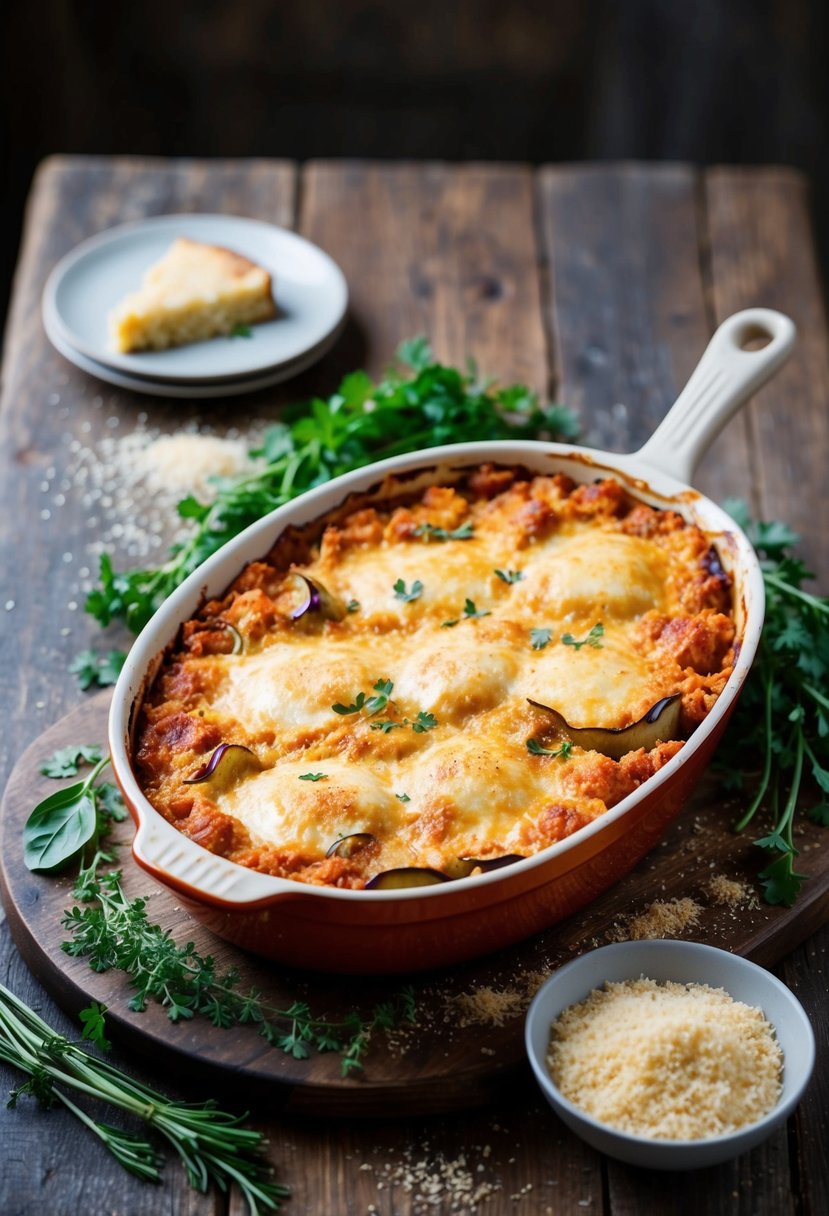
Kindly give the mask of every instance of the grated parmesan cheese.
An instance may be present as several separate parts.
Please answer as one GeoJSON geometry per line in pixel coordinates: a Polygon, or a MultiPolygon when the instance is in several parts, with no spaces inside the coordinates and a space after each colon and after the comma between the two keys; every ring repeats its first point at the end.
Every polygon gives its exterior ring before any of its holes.
{"type": "Polygon", "coordinates": [[[230,439],[208,434],[182,431],[174,434],[162,435],[150,442],[140,455],[140,461],[148,489],[155,491],[170,489],[176,492],[190,492],[203,497],[212,497],[213,491],[210,480],[214,477],[229,477],[240,473],[250,466],[248,455],[248,443],[242,439],[230,439]]]}
{"type": "Polygon", "coordinates": [[[704,985],[655,982],[644,977],[595,989],[586,1000],[563,1011],[553,1025],[547,1062],[552,1078],[564,1096],[597,1120],[631,1134],[667,1140],[696,1140],[731,1133],[759,1120],[773,1108],[781,1093],[782,1052],[762,1011],[734,1000],[727,992],[704,985]]]}

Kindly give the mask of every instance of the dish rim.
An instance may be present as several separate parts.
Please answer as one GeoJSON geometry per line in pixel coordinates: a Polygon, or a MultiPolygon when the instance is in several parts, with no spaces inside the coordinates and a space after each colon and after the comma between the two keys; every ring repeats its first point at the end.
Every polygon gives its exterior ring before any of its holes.
{"type": "MultiPolygon", "coordinates": [[[[743,531],[714,501],[631,454],[617,455],[576,445],[525,440],[508,440],[458,444],[408,453],[355,470],[303,494],[251,525],[215,553],[171,594],[136,640],[116,685],[109,717],[109,740],[114,772],[137,826],[133,847],[135,859],[158,878],[192,894],[200,902],[227,909],[262,908],[286,899],[306,899],[364,904],[434,904],[437,917],[442,904],[474,883],[479,890],[544,867],[620,820],[646,796],[655,793],[680,770],[718,727],[733,705],[748,674],[760,638],[764,606],[763,580],[757,557],[743,531]],[[387,474],[420,472],[450,466],[466,468],[489,461],[504,465],[523,465],[540,474],[544,463],[561,460],[586,466],[591,472],[620,476],[633,495],[670,501],[687,515],[697,505],[708,520],[704,529],[710,536],[731,537],[744,616],[740,650],[733,672],[711,711],[678,753],[663,768],[615,806],[573,834],[509,866],[484,874],[425,887],[367,891],[318,886],[264,874],[212,854],[183,835],[150,804],[139,787],[130,760],[128,743],[133,715],[156,673],[161,657],[183,623],[206,597],[229,585],[245,564],[268,552],[286,526],[317,520],[355,493],[365,493],[382,483],[387,474]],[[176,841],[190,856],[193,849],[223,877],[211,881],[212,890],[175,875],[176,862],[161,868],[144,852],[153,828],[171,844],[176,841]],[[241,885],[249,892],[230,896],[227,887],[241,885]]],[[[156,838],[156,851],[163,846],[156,838]]]]}

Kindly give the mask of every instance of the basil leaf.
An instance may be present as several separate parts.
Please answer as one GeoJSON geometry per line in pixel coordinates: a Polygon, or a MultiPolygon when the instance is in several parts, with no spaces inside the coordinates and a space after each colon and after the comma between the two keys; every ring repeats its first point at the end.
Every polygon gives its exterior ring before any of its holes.
{"type": "Polygon", "coordinates": [[[96,813],[94,799],[85,782],[78,782],[48,797],[35,807],[25,825],[23,835],[25,864],[32,871],[52,872],[64,866],[92,839],[96,830],[96,813]]]}

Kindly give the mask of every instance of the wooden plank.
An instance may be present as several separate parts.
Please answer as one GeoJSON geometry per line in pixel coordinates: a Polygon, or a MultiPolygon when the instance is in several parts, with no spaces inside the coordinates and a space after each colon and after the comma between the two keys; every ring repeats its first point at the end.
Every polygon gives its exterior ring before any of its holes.
{"type": "MultiPolygon", "coordinates": [[[[96,564],[87,547],[97,533],[86,525],[93,512],[84,502],[79,483],[62,488],[74,441],[93,448],[111,429],[107,420],[115,418],[126,432],[146,413],[149,423],[169,428],[197,415],[187,404],[174,406],[110,389],[66,364],[48,344],[40,323],[40,296],[47,275],[58,258],[87,236],[116,223],[154,214],[199,210],[241,212],[291,226],[293,220],[295,175],[291,166],[274,162],[149,161],[144,159],[56,157],[41,166],[32,195],[7,332],[0,423],[0,564],[7,575],[0,603],[0,695],[7,710],[0,746],[0,775],[4,778],[28,741],[79,699],[75,678],[66,671],[71,657],[93,640],[100,647],[97,627],[82,615],[79,569],[96,564]]],[[[0,1131],[5,1149],[0,1179],[0,1210],[17,1213],[126,1211],[141,1216],[159,1211],[159,1192],[130,1178],[67,1111],[40,1112],[26,1099],[15,1113],[0,1109],[0,1131]]],[[[22,963],[5,924],[0,929],[0,964],[5,980],[18,995],[60,1025],[69,1025],[22,963]]],[[[205,1216],[225,1210],[221,1195],[198,1196],[188,1186],[182,1170],[171,1163],[165,1172],[164,1202],[168,1210],[205,1216]]],[[[142,1076],[133,1060],[115,1052],[114,1062],[142,1076]]],[[[1,1084],[9,1089],[21,1079],[3,1065],[1,1084]]],[[[150,1073],[145,1079],[169,1089],[170,1080],[150,1073]]],[[[203,413],[221,424],[220,405],[203,413]]],[[[125,634],[116,632],[104,645],[122,644],[125,634]]]]}
{"type": "Polygon", "coordinates": [[[482,372],[506,382],[521,381],[542,392],[547,388],[545,345],[540,312],[540,284],[533,230],[533,185],[530,170],[518,166],[414,164],[369,164],[319,161],[306,166],[301,180],[300,231],[331,253],[344,270],[351,290],[351,322],[337,353],[344,371],[363,366],[375,374],[384,370],[401,340],[423,333],[428,336],[439,359],[463,365],[469,357],[478,361],[482,372]]]}
{"type": "MultiPolygon", "coordinates": [[[[540,177],[542,232],[550,270],[550,326],[555,339],[559,372],[557,395],[564,402],[579,409],[588,443],[613,450],[636,450],[655,429],[694,368],[716,323],[704,274],[706,225],[694,172],[685,166],[587,166],[544,170],[540,177]]],[[[642,1175],[609,1160],[606,1165],[608,1199],[613,1216],[630,1216],[643,1209],[675,1214],[699,1210],[718,1212],[735,1211],[732,1192],[739,1192],[746,1168],[731,1164],[709,1174],[703,1191],[682,1189],[652,1174],[645,1186],[642,1175]]],[[[750,495],[748,427],[738,415],[704,459],[696,484],[715,499],[728,493],[750,495]]],[[[789,1189],[785,1136],[780,1134],[775,1152],[764,1147],[775,1167],[761,1201],[763,1212],[788,1211],[774,1206],[773,1198],[789,1189]]],[[[718,841],[712,858],[723,863],[735,841],[712,801],[704,830],[718,841]]],[[[762,927],[748,953],[758,961],[771,962],[775,953],[762,927]]],[[[816,923],[821,924],[826,913],[826,897],[821,893],[816,923]]],[[[729,945],[714,938],[712,944],[729,945]]]]}
{"type": "Polygon", "coordinates": [[[550,275],[549,322],[558,359],[557,397],[579,411],[584,423],[586,443],[613,451],[634,450],[655,429],[692,370],[711,333],[700,276],[695,173],[686,166],[590,165],[543,169],[539,175],[541,232],[550,275]]]}
{"type": "MultiPolygon", "coordinates": [[[[829,575],[829,538],[825,529],[824,484],[829,447],[829,346],[824,303],[812,246],[808,183],[802,175],[787,169],[720,169],[706,173],[711,255],[712,293],[718,316],[755,303],[777,308],[791,315],[800,329],[795,354],[776,379],[760,392],[748,410],[759,509],[764,518],[783,518],[802,534],[802,551],[825,592],[829,575]]],[[[797,1180],[805,1212],[816,1213],[828,1210],[829,1196],[823,1140],[829,1094],[825,1069],[819,1068],[795,1119],[797,1180]]],[[[829,947],[829,932],[823,930],[783,962],[782,977],[800,997],[824,1046],[826,1035],[826,981],[823,966],[829,947]]],[[[825,832],[817,847],[827,848],[825,832]]]]}
{"type": "Polygon", "coordinates": [[[822,570],[824,587],[829,576],[829,551],[822,500],[829,457],[829,353],[826,314],[813,245],[808,183],[804,176],[790,169],[709,169],[705,177],[710,245],[713,304],[718,320],[743,307],[759,304],[779,309],[792,317],[799,328],[798,343],[791,360],[746,409],[752,439],[751,458],[758,494],[758,507],[766,518],[784,518],[803,536],[803,552],[813,569],[822,570]]]}

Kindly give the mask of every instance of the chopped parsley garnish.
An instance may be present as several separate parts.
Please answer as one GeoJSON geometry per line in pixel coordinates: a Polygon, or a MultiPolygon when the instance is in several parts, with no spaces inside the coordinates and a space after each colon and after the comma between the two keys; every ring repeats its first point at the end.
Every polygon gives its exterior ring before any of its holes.
{"type": "Polygon", "coordinates": [[[373,686],[373,690],[376,695],[367,699],[364,703],[364,707],[369,714],[374,714],[379,712],[385,708],[391,695],[393,688],[393,681],[380,679],[373,686]]]}
{"type": "Polygon", "coordinates": [[[327,774],[320,772],[309,772],[301,775],[300,774],[298,779],[307,781],[316,782],[327,778],[327,774]]]}
{"type": "Polygon", "coordinates": [[[359,610],[361,606],[359,601],[355,599],[351,599],[347,604],[346,608],[348,613],[353,613],[359,610]]]}
{"type": "Polygon", "coordinates": [[[526,741],[526,746],[529,753],[533,755],[544,756],[566,759],[570,756],[573,745],[569,740],[565,740],[558,749],[550,749],[543,747],[535,738],[531,738],[526,741]]]}
{"type": "Polygon", "coordinates": [[[231,331],[229,336],[232,338],[251,338],[253,335],[253,331],[250,326],[242,323],[237,323],[231,331]]]}
{"type": "Polygon", "coordinates": [[[405,581],[400,577],[395,583],[393,587],[395,597],[403,602],[409,603],[414,601],[421,597],[424,587],[422,581],[418,580],[413,581],[410,588],[407,589],[405,581]]]}
{"type": "Polygon", "coordinates": [[[432,714],[420,710],[415,720],[411,724],[413,730],[417,733],[422,733],[435,728],[438,724],[438,719],[432,714]]]}
{"type": "Polygon", "coordinates": [[[492,614],[489,610],[477,610],[475,603],[471,599],[466,598],[464,608],[464,617],[467,619],[479,619],[492,614]]]}
{"type": "Polygon", "coordinates": [[[450,628],[455,627],[459,623],[459,619],[451,619],[443,622],[442,621],[441,628],[450,628]]]}
{"type": "Polygon", "coordinates": [[[571,647],[577,651],[586,645],[592,648],[601,648],[601,639],[604,634],[604,625],[600,622],[593,626],[586,637],[580,641],[577,640],[569,633],[562,635],[561,640],[563,644],[571,647]]]}
{"type": "Polygon", "coordinates": [[[497,577],[506,584],[513,584],[524,579],[524,575],[522,571],[505,571],[497,568],[493,571],[497,577]]]}
{"type": "Polygon", "coordinates": [[[58,779],[78,775],[80,765],[97,765],[102,759],[102,752],[99,747],[92,745],[70,745],[54,752],[39,768],[40,773],[48,777],[58,779]]]}
{"type": "Polygon", "coordinates": [[[341,715],[350,715],[361,711],[366,702],[366,696],[363,692],[359,692],[353,702],[347,706],[339,702],[332,705],[332,710],[341,715]]]}
{"type": "Polygon", "coordinates": [[[404,793],[395,794],[395,797],[402,803],[406,803],[411,801],[409,795],[404,792],[404,793]]]}
{"type": "Polygon", "coordinates": [[[532,650],[542,650],[551,642],[552,630],[548,628],[533,628],[530,633],[532,650]]]}
{"type": "Polygon", "coordinates": [[[436,541],[465,540],[472,539],[474,535],[473,526],[470,521],[451,531],[426,523],[418,525],[415,530],[415,535],[421,537],[427,541],[436,541]]]}
{"type": "Polygon", "coordinates": [[[372,730],[379,730],[386,734],[396,728],[403,728],[406,724],[406,722],[397,722],[389,719],[370,724],[372,730]]]}

